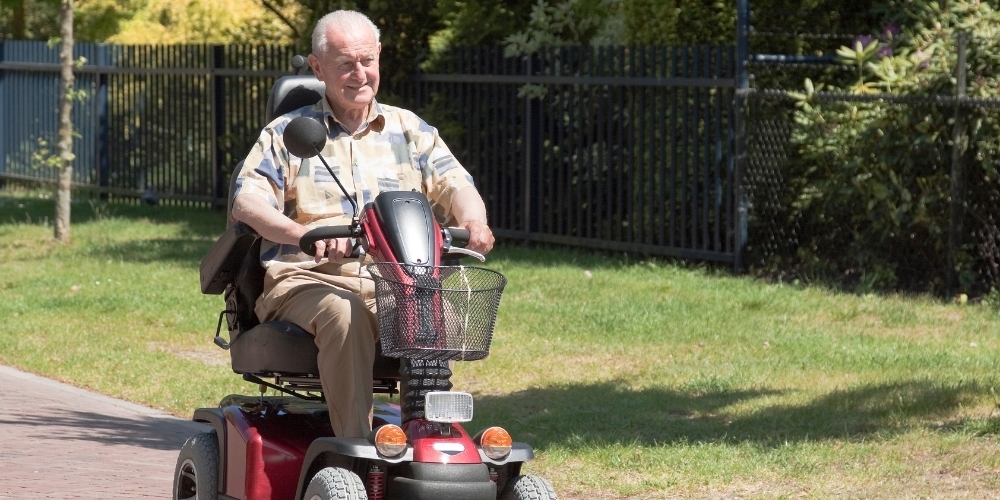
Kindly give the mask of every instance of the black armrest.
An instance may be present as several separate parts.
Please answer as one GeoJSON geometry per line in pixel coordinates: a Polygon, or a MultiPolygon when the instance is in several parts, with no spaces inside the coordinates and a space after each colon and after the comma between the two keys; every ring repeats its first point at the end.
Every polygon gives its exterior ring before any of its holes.
{"type": "Polygon", "coordinates": [[[233,282],[247,253],[259,236],[251,227],[242,222],[238,222],[229,227],[219,238],[203,258],[200,265],[200,281],[203,294],[220,294],[224,292],[227,284],[233,282]]]}

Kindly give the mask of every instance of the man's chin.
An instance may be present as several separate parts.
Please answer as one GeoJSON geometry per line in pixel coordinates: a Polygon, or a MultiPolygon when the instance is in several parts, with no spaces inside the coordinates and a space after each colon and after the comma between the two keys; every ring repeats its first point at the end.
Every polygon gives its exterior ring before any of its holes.
{"type": "Polygon", "coordinates": [[[366,87],[361,89],[345,89],[344,95],[347,100],[357,103],[370,102],[374,96],[374,93],[370,87],[366,87]]]}

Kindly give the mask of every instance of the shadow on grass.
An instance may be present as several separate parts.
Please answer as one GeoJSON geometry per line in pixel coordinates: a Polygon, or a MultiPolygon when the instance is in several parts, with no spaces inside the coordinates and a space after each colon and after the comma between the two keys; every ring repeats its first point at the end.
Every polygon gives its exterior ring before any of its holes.
{"type": "Polygon", "coordinates": [[[518,241],[505,239],[499,241],[489,256],[487,262],[507,261],[520,266],[534,267],[567,266],[590,270],[605,269],[621,269],[643,262],[655,262],[659,265],[667,265],[692,269],[700,269],[710,272],[722,272],[731,274],[731,267],[706,262],[688,262],[662,257],[648,257],[629,255],[619,252],[604,251],[593,249],[566,247],[535,243],[529,246],[518,241]]]}
{"type": "MultiPolygon", "coordinates": [[[[76,198],[71,207],[71,224],[84,224],[111,218],[134,220],[144,220],[154,224],[178,224],[182,226],[185,233],[194,237],[215,238],[225,230],[225,217],[224,212],[205,207],[191,206],[149,205],[126,202],[108,202],[95,199],[76,198]]],[[[51,199],[44,199],[6,194],[0,190],[0,224],[17,223],[37,224],[47,220],[51,224],[55,216],[55,201],[51,199]]]]}
{"type": "Polygon", "coordinates": [[[598,446],[614,444],[651,446],[684,443],[750,443],[770,447],[799,442],[831,440],[854,440],[867,437],[887,437],[920,427],[941,427],[939,421],[963,405],[989,393],[989,389],[974,383],[946,386],[930,381],[914,380],[837,391],[797,406],[766,406],[746,414],[734,415],[726,410],[729,405],[782,393],[774,390],[723,390],[701,393],[688,393],[666,389],[627,390],[615,382],[599,384],[533,389],[499,397],[482,396],[476,398],[476,412],[483,424],[507,426],[514,435],[541,450],[554,445],[573,447],[598,446]]]}
{"type": "Polygon", "coordinates": [[[139,263],[172,262],[184,264],[190,267],[198,267],[201,260],[214,242],[201,239],[181,239],[166,239],[134,240],[122,242],[111,243],[90,249],[87,254],[98,259],[139,263]]]}
{"type": "MultiPolygon", "coordinates": [[[[72,224],[86,224],[108,219],[121,219],[158,224],[174,224],[180,227],[180,237],[155,239],[138,239],[118,242],[112,241],[99,242],[87,246],[84,251],[89,255],[100,259],[144,263],[169,261],[189,264],[196,267],[214,241],[225,229],[224,213],[205,207],[159,205],[155,206],[121,202],[106,202],[90,199],[77,199],[71,208],[72,224]]],[[[55,210],[53,200],[10,195],[0,191],[0,224],[52,224],[55,210]]]]}

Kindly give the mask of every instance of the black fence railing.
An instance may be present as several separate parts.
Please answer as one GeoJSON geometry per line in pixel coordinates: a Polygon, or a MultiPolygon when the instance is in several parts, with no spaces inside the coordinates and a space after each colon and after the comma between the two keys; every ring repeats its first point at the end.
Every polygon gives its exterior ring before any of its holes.
{"type": "MultiPolygon", "coordinates": [[[[676,47],[558,48],[524,58],[505,58],[500,47],[458,50],[443,69],[391,87],[386,81],[380,98],[413,109],[435,126],[476,179],[489,207],[491,223],[499,235],[518,239],[733,263],[741,246],[736,214],[739,171],[733,157],[735,65],[732,47],[676,47]]],[[[203,46],[115,46],[79,44],[76,55],[87,60],[78,70],[77,88],[86,96],[76,105],[74,179],[78,186],[117,196],[224,205],[227,179],[233,165],[245,155],[263,123],[263,104],[275,77],[289,73],[290,49],[277,47],[203,46]]],[[[57,127],[58,57],[43,42],[0,42],[0,179],[54,181],[55,170],[36,166],[53,145],[57,127]]]]}
{"type": "Polygon", "coordinates": [[[404,105],[417,110],[444,130],[451,147],[473,173],[487,202],[491,222],[502,236],[535,241],[732,263],[737,251],[736,196],[739,176],[733,157],[734,52],[730,47],[677,47],[553,48],[529,57],[505,58],[500,47],[457,50],[448,66],[434,74],[423,74],[397,88],[404,105]]]}
{"type": "MultiPolygon", "coordinates": [[[[487,202],[491,223],[501,237],[730,263],[784,276],[822,277],[831,272],[862,282],[872,276],[875,247],[856,235],[871,229],[869,221],[852,228],[845,221],[859,214],[857,203],[830,204],[822,214],[801,210],[804,173],[811,168],[808,145],[792,140],[803,132],[788,90],[801,90],[803,78],[835,83],[845,81],[845,69],[820,60],[787,60],[742,54],[750,62],[739,75],[736,51],[728,47],[553,48],[529,57],[504,57],[500,48],[465,49],[451,54],[441,69],[398,83],[385,82],[379,99],[413,109],[436,127],[474,177],[487,202]],[[754,75],[752,90],[744,82],[748,72],[754,75]]],[[[77,87],[85,96],[75,107],[75,185],[117,197],[156,196],[162,201],[223,206],[229,171],[246,153],[263,123],[263,106],[274,79],[290,72],[291,48],[193,46],[127,47],[79,44],[75,55],[87,60],[77,71],[77,87]]],[[[993,141],[968,134],[1000,126],[1000,101],[956,96],[860,96],[823,94],[823,106],[835,108],[845,104],[946,125],[949,130],[930,154],[909,153],[922,170],[899,177],[910,192],[929,191],[940,194],[925,211],[932,222],[885,233],[881,258],[902,289],[990,291],[1000,279],[1000,190],[993,141]],[[951,154],[949,143],[965,134],[976,154],[951,154]],[[975,130],[951,124],[976,124],[975,130]]],[[[56,171],[38,165],[55,152],[58,93],[58,54],[41,42],[0,42],[0,179],[54,182],[56,171]]]]}
{"type": "MultiPolygon", "coordinates": [[[[73,56],[84,62],[76,71],[76,87],[82,96],[74,107],[74,125],[77,137],[74,141],[74,180],[76,187],[118,196],[154,196],[158,199],[217,204],[225,195],[226,177],[235,162],[247,152],[262,125],[264,103],[274,79],[289,72],[290,47],[264,47],[184,45],[172,46],[117,46],[79,43],[73,56]]],[[[43,42],[0,41],[0,158],[0,179],[55,181],[56,170],[42,166],[47,155],[53,155],[58,122],[58,53],[43,42]]]]}

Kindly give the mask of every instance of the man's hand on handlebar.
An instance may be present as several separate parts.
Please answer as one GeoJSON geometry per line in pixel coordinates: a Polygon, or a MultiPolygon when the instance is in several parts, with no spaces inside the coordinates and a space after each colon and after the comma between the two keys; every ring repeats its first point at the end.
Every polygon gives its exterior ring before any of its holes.
{"type": "Polygon", "coordinates": [[[319,264],[325,256],[331,262],[342,262],[346,257],[351,255],[353,251],[353,246],[351,240],[347,238],[330,239],[318,240],[315,244],[316,252],[314,256],[315,262],[319,264]]]}
{"type": "Polygon", "coordinates": [[[487,224],[477,220],[470,220],[458,226],[468,230],[470,234],[468,243],[465,246],[465,248],[479,253],[485,255],[493,248],[495,239],[491,230],[487,224]]]}

